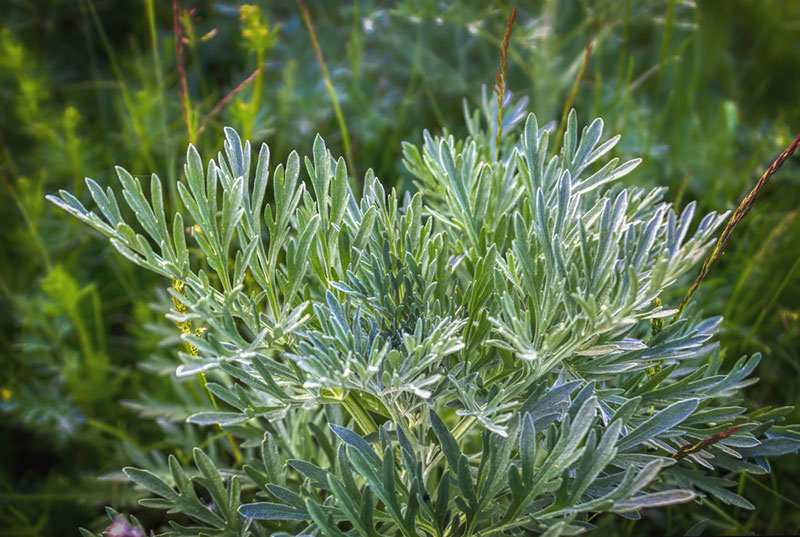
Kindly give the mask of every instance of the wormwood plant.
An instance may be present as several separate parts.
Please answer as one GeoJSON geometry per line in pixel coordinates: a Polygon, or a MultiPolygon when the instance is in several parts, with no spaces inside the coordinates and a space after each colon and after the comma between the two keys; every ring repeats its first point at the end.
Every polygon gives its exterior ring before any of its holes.
{"type": "Polygon", "coordinates": [[[179,378],[200,377],[211,397],[207,408],[188,417],[189,423],[222,431],[209,446],[194,448],[192,468],[170,455],[167,468],[125,468],[128,478],[154,495],[141,505],[183,515],[170,520],[169,535],[477,536],[582,533],[605,512],[636,519],[642,509],[713,497],[746,510],[752,504],[727,488],[735,483],[724,474],[768,472],[766,457],[797,450],[800,439],[780,422],[788,409],[745,409],[740,399],[760,356],[725,360],[713,338],[720,320],[687,311],[670,323],[676,311],[661,304],[664,291],[702,258],[725,215],[709,214],[696,223],[694,202],[678,213],[663,198],[665,189],[623,188],[616,180],[632,171],[640,161],[605,160],[620,136],[603,141],[601,118],[580,130],[573,110],[557,152],[549,143],[549,132],[508,95],[499,137],[496,105],[484,96],[481,109],[467,113],[468,138],[425,134],[422,147],[404,144],[405,165],[416,179],[417,193],[387,193],[372,171],[366,172],[360,197],[353,192],[344,159],[334,159],[319,136],[314,142],[312,159],[304,158],[307,181],[301,180],[301,160],[296,152],[273,168],[267,144],[255,152],[231,129],[225,129],[224,151],[205,163],[192,145],[186,155],[185,180],[176,185],[184,210],[167,218],[161,180],[153,174],[147,197],[140,180],[118,167],[123,198],[135,217],[123,213],[112,190],[86,179],[99,213],[92,212],[67,191],[48,199],[105,235],[125,258],[174,282],[169,291],[177,306],[170,317],[180,327],[186,346],[175,373],[179,378]]]}

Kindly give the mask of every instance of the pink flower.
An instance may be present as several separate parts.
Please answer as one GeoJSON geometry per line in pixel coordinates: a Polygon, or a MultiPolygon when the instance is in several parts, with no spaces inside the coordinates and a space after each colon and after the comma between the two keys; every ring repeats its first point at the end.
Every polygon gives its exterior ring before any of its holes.
{"type": "Polygon", "coordinates": [[[103,532],[107,537],[145,537],[144,532],[138,527],[131,525],[127,520],[122,517],[119,517],[111,523],[103,532]]]}

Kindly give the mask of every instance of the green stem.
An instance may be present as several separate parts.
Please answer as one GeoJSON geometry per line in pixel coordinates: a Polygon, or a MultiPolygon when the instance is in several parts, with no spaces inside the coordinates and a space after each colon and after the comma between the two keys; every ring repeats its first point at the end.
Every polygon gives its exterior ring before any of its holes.
{"type": "Polygon", "coordinates": [[[528,515],[521,518],[518,518],[511,522],[497,526],[492,527],[481,531],[476,534],[476,537],[486,537],[495,534],[500,533],[506,530],[521,526],[534,520],[534,518],[532,515],[528,515]]]}
{"type": "Polygon", "coordinates": [[[363,408],[354,395],[350,394],[341,399],[342,404],[354,420],[365,434],[370,434],[376,432],[379,429],[371,417],[363,408]]]}
{"type": "Polygon", "coordinates": [[[742,475],[751,481],[764,490],[775,496],[777,498],[787,503],[796,509],[800,510],[800,504],[779,493],[778,491],[768,487],[750,475],[742,471],[742,475]]]}
{"type": "Polygon", "coordinates": [[[558,150],[563,146],[563,138],[569,113],[576,96],[590,58],[592,49],[592,40],[591,36],[587,43],[584,53],[583,58],[578,70],[576,77],[565,102],[561,118],[557,132],[554,138],[553,155],[557,154],[558,150]]]}
{"type": "Polygon", "coordinates": [[[100,295],[96,286],[92,285],[90,288],[90,292],[92,300],[97,345],[100,353],[105,354],[107,350],[102,309],[102,301],[100,295]]]}
{"type": "Polygon", "coordinates": [[[734,530],[734,534],[739,534],[738,528],[740,527],[739,523],[722,509],[705,499],[702,503],[706,506],[711,508],[715,512],[728,521],[728,522],[736,527],[736,530],[734,530]]]}
{"type": "Polygon", "coordinates": [[[259,48],[256,55],[257,57],[257,73],[253,88],[253,93],[248,108],[248,113],[244,127],[244,139],[250,139],[253,134],[255,121],[260,103],[260,99],[263,88],[263,67],[265,59],[265,50],[259,48]]]}
{"type": "Polygon", "coordinates": [[[347,127],[336,92],[331,80],[314,27],[311,21],[309,12],[301,0],[297,0],[304,23],[309,33],[311,41],[320,69],[322,73],[325,86],[331,100],[336,118],[341,132],[348,169],[353,176],[357,176],[355,165],[352,154],[350,139],[347,127]]]}
{"type": "Polygon", "coordinates": [[[659,61],[659,71],[658,75],[660,79],[663,74],[665,62],[669,51],[672,32],[674,22],[675,0],[670,0],[668,5],[665,26],[665,30],[663,38],[659,61]]]}
{"type": "Polygon", "coordinates": [[[53,267],[49,254],[36,227],[23,203],[19,198],[10,182],[4,173],[0,169],[0,176],[8,191],[18,208],[22,216],[29,233],[40,253],[46,269],[49,273],[53,267]]]}
{"type": "MultiPolygon", "coordinates": [[[[242,455],[232,435],[228,433],[225,433],[231,445],[236,463],[241,466],[243,459],[242,455]]],[[[219,408],[213,393],[209,390],[207,385],[208,383],[205,373],[201,371],[200,376],[204,387],[211,401],[216,412],[219,408]]]]}
{"type": "Polygon", "coordinates": [[[125,442],[127,442],[138,449],[142,449],[141,445],[132,437],[122,430],[109,424],[90,418],[86,420],[86,425],[105,432],[125,442]]]}
{"type": "Polygon", "coordinates": [[[798,258],[792,266],[778,287],[775,291],[766,307],[762,308],[755,322],[745,338],[743,345],[746,347],[757,331],[769,311],[771,311],[775,303],[785,287],[793,277],[795,273],[800,266],[800,258],[798,258]]]}
{"type": "Polygon", "coordinates": [[[416,436],[411,431],[406,423],[406,420],[401,417],[391,405],[383,405],[389,414],[396,427],[402,429],[402,431],[412,444],[415,450],[421,451],[422,447],[419,443],[416,436]]]}
{"type": "Polygon", "coordinates": [[[119,85],[125,106],[130,116],[131,122],[135,133],[140,142],[141,151],[146,164],[151,170],[156,168],[154,160],[150,151],[150,146],[149,137],[137,111],[134,104],[134,100],[129,90],[124,81],[119,63],[94,5],[93,0],[85,0],[93,20],[97,28],[103,47],[108,55],[109,61],[119,85]]]}

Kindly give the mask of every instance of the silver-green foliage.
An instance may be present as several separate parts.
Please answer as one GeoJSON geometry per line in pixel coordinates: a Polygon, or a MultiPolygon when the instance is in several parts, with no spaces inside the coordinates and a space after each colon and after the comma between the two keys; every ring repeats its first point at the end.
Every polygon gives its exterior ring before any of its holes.
{"type": "Polygon", "coordinates": [[[715,472],[766,472],[764,456],[796,451],[799,441],[776,424],[787,410],[746,412],[739,395],[759,359],[756,355],[726,365],[712,338],[719,319],[687,315],[659,330],[660,321],[676,313],[655,300],[700,259],[725,215],[709,214],[694,225],[694,203],[677,213],[662,199],[665,189],[624,188],[617,181],[639,163],[603,159],[620,137],[602,142],[603,122],[598,118],[579,132],[575,112],[570,113],[561,151],[552,157],[548,131],[518,105],[506,117],[499,159],[494,144],[493,109],[485,101],[483,109],[467,116],[469,138],[424,134],[423,146],[404,145],[405,165],[416,179],[417,192],[400,197],[367,171],[361,196],[354,195],[343,158],[333,159],[320,136],[304,162],[308,181],[301,180],[301,162],[296,152],[272,169],[266,144],[255,154],[232,129],[225,129],[224,151],[206,164],[191,146],[178,190],[184,211],[167,218],[161,182],[154,174],[147,197],[140,180],[118,167],[123,197],[136,219],[125,218],[113,191],[86,180],[100,214],[89,211],[67,191],[49,199],[107,236],[120,253],[138,265],[185,284],[185,293],[170,292],[190,313],[171,317],[207,330],[183,336],[199,353],[181,353],[177,376],[208,375],[208,389],[223,406],[191,414],[186,421],[197,426],[221,426],[240,445],[242,466],[220,470],[231,458],[194,451],[198,471],[186,472],[174,458],[159,472],[129,468],[126,475],[159,497],[144,504],[187,514],[193,526],[172,525],[172,535],[487,535],[575,534],[592,528],[592,514],[606,512],[637,518],[640,509],[672,504],[711,494],[723,502],[750,509],[748,501],[725,488],[733,483],[715,472]],[[684,447],[723,433],[697,450],[684,447]],[[197,490],[212,500],[210,511],[198,498],[197,490]]]}

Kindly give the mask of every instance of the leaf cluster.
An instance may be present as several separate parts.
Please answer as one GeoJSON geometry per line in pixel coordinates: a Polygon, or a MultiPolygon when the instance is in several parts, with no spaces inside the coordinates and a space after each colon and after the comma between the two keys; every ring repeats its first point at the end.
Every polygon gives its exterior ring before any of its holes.
{"type": "Polygon", "coordinates": [[[205,164],[191,145],[177,190],[185,210],[167,219],[161,180],[153,175],[147,197],[139,179],[117,168],[127,209],[124,214],[113,191],[86,180],[99,214],[65,191],[48,199],[99,231],[129,261],[185,285],[185,293],[170,290],[187,312],[170,314],[174,322],[194,321],[204,330],[182,336],[197,353],[181,353],[178,377],[202,374],[215,405],[188,417],[189,424],[221,427],[244,460],[226,469],[197,449],[194,458],[201,475],[189,479],[174,458],[169,461],[170,482],[145,470],[125,470],[135,482],[160,497],[145,504],[189,516],[195,526],[173,525],[173,531],[218,535],[397,535],[470,536],[579,533],[591,529],[597,512],[637,518],[641,509],[678,503],[707,495],[743,508],[752,507],[715,472],[766,472],[765,457],[797,450],[800,438],[776,425],[787,409],[747,412],[739,398],[760,358],[752,355],[726,365],[713,338],[720,319],[689,312],[667,327],[660,320],[674,315],[658,298],[703,256],[726,215],[708,214],[695,224],[693,203],[678,213],[663,199],[664,189],[623,188],[617,180],[634,170],[639,161],[602,160],[620,138],[603,141],[602,119],[580,129],[573,110],[554,152],[549,133],[521,103],[510,107],[496,148],[492,105],[484,99],[484,113],[468,113],[468,138],[425,133],[422,148],[404,145],[405,166],[416,177],[417,193],[388,192],[370,170],[365,174],[361,196],[354,193],[344,159],[334,159],[319,136],[304,161],[305,182],[297,152],[271,170],[267,145],[255,152],[233,129],[226,129],[223,152],[205,164]],[[213,498],[210,513],[196,496],[195,481],[213,498]],[[219,475],[229,476],[227,490],[219,475]]]}

